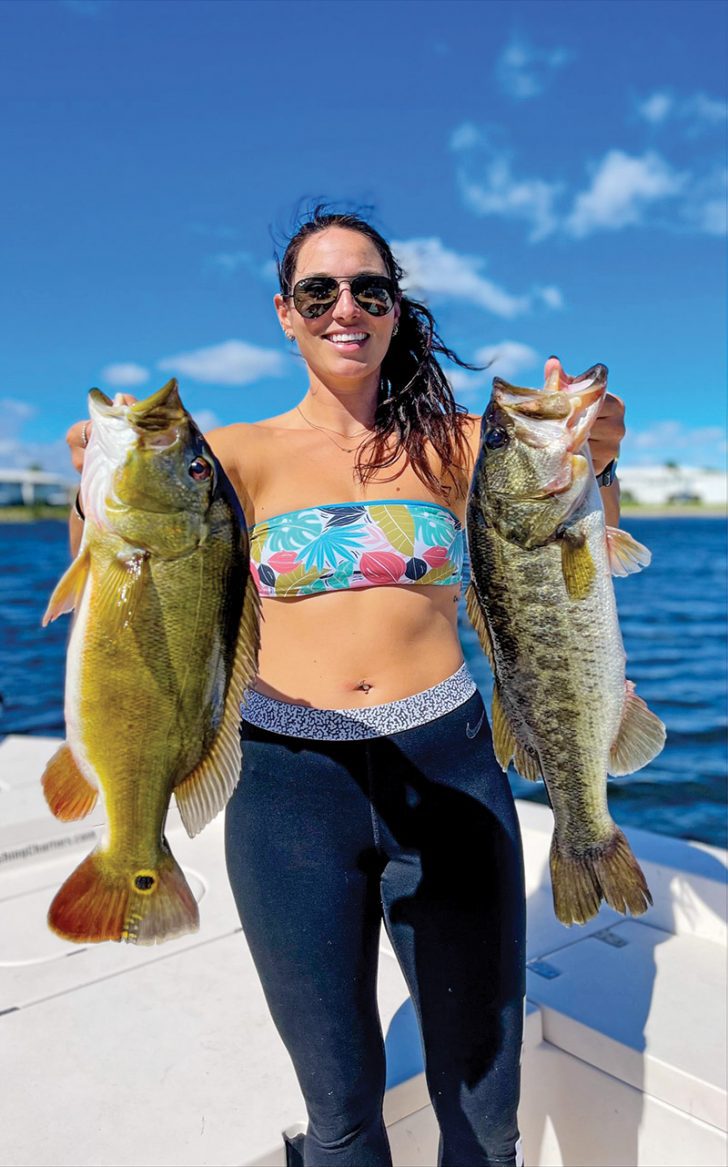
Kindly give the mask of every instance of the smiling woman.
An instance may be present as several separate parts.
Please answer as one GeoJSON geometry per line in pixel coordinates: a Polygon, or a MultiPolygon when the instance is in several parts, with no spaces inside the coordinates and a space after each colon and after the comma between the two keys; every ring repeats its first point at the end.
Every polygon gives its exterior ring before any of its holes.
{"type": "MultiPolygon", "coordinates": [[[[272,1015],[296,1069],[309,1116],[303,1152],[305,1166],[391,1167],[391,1157],[382,1115],[386,1063],[376,1000],[378,940],[383,922],[413,995],[425,1049],[428,1086],[441,1131],[439,1164],[521,1164],[517,1119],[524,988],[525,928],[522,858],[517,818],[507,777],[496,762],[482,700],[463,658],[457,621],[464,555],[466,498],[480,441],[480,419],[456,403],[437,356],[465,364],[441,342],[428,308],[402,294],[400,269],[386,240],[363,218],[316,209],[290,241],[279,264],[280,289],[273,302],[282,330],[299,347],[309,381],[296,407],[253,424],[233,424],[206,435],[241,499],[251,534],[251,569],[263,604],[259,670],[242,706],[243,774],[226,810],[227,867],[243,927],[272,1015]]],[[[595,460],[598,470],[616,453],[617,417],[593,428],[603,445],[595,460]]],[[[81,423],[68,432],[77,465],[83,458],[81,423]]]]}

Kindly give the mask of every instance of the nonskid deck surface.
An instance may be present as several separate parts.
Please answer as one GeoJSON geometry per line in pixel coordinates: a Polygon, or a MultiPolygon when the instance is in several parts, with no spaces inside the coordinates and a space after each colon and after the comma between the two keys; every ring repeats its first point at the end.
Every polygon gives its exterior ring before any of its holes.
{"type": "MultiPolygon", "coordinates": [[[[4,1086],[0,1100],[0,1164],[283,1166],[285,1155],[281,1131],[305,1119],[303,1101],[286,1051],[274,1027],[239,923],[225,873],[221,816],[191,842],[172,811],[168,838],[200,903],[201,931],[155,948],[110,944],[79,947],[60,941],[45,926],[46,909],[57,887],[89,850],[104,824],[98,811],[80,823],[54,821],[44,802],[39,776],[57,740],[10,737],[0,744],[0,1027],[4,1086]]],[[[607,908],[584,928],[565,929],[554,917],[547,869],[552,815],[542,806],[519,801],[529,897],[528,998],[520,1119],[528,1165],[717,1165],[726,1163],[725,986],[726,951],[725,853],[640,831],[627,832],[653,892],[655,906],[639,920],[626,920],[607,908]]],[[[418,1032],[403,976],[382,930],[378,994],[389,1067],[385,1114],[396,1167],[431,1167],[436,1161],[438,1128],[427,1096],[418,1032]]]]}

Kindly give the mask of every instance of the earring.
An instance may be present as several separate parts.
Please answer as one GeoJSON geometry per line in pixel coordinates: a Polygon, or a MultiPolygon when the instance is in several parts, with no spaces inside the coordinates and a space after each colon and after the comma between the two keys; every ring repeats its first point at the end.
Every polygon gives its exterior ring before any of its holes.
{"type": "Polygon", "coordinates": [[[284,329],[284,334],[287,340],[292,341],[295,339],[294,334],[293,332],[285,331],[284,329]]]}
{"type": "Polygon", "coordinates": [[[399,329],[399,325],[400,324],[396,323],[395,324],[392,331],[392,335],[393,337],[397,335],[399,329]]]}

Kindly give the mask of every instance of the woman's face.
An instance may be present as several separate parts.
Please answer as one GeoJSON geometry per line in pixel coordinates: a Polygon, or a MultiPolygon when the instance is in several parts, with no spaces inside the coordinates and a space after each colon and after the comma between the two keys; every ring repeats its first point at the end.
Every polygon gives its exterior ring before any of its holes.
{"type": "MultiPolygon", "coordinates": [[[[399,315],[399,305],[395,303],[393,310],[384,316],[372,316],[357,304],[348,286],[344,284],[334,305],[320,317],[309,319],[301,316],[290,299],[277,295],[274,301],[283,330],[294,335],[301,354],[312,372],[324,382],[353,378],[357,381],[376,375],[378,381],[380,367],[390,343],[393,329],[399,315]]],[[[292,283],[310,276],[328,275],[340,278],[351,278],[360,274],[388,275],[384,262],[373,242],[358,231],[334,226],[312,235],[304,241],[298,255],[292,283]]]]}

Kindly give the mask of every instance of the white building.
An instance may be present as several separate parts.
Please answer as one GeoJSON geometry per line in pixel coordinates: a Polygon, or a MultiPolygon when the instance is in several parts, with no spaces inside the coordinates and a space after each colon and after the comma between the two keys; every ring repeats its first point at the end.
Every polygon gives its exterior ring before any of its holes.
{"type": "Polygon", "coordinates": [[[0,507],[40,504],[61,506],[70,503],[75,495],[76,487],[66,479],[59,475],[35,470],[9,469],[0,469],[0,507]]]}
{"type": "Polygon", "coordinates": [[[662,504],[697,501],[714,505],[725,505],[728,497],[726,472],[715,469],[703,469],[687,466],[674,466],[662,465],[623,467],[621,463],[617,471],[623,494],[628,492],[636,502],[647,504],[662,504]]]}

